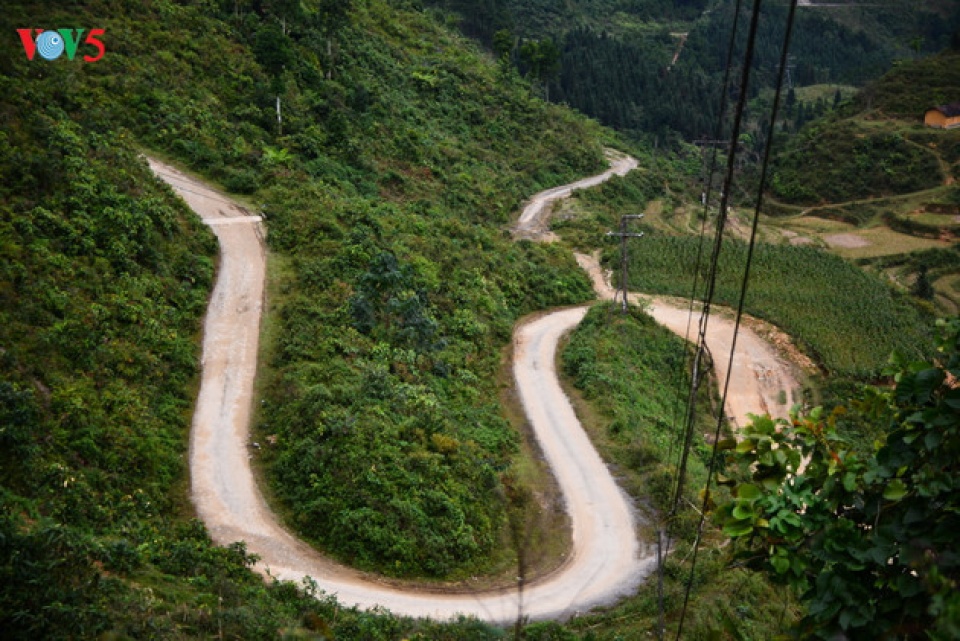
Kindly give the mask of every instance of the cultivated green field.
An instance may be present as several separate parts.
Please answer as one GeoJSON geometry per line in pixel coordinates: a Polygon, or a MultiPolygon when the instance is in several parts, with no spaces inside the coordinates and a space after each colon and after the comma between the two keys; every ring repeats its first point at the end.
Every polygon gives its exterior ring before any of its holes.
{"type": "MultiPolygon", "coordinates": [[[[859,377],[871,377],[880,373],[892,351],[898,350],[912,357],[920,357],[924,345],[930,345],[931,318],[926,317],[908,297],[897,293],[879,279],[836,256],[814,248],[761,244],[755,250],[746,302],[746,312],[774,323],[796,339],[799,345],[816,357],[828,372],[859,377]]],[[[650,234],[631,255],[630,284],[632,290],[654,294],[690,295],[695,274],[698,239],[691,237],[674,237],[650,234]]],[[[736,306],[748,247],[742,241],[728,241],[720,254],[719,275],[716,287],[716,303],[736,306]]],[[[702,293],[704,274],[699,274],[700,289],[702,293]]]]}

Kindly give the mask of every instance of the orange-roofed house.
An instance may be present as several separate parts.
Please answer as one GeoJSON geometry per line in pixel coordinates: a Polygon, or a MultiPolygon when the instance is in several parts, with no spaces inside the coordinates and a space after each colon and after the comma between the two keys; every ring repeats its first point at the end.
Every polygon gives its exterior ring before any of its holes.
{"type": "Polygon", "coordinates": [[[937,128],[948,129],[960,127],[960,102],[955,102],[950,104],[938,106],[927,110],[925,114],[924,122],[926,126],[937,128]]]}

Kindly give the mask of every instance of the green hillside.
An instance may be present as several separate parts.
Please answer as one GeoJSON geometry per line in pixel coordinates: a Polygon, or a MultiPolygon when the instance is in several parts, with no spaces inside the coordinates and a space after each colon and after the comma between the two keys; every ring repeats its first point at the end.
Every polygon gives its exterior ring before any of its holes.
{"type": "Polygon", "coordinates": [[[929,128],[922,123],[925,112],[931,107],[955,101],[960,94],[960,50],[951,49],[929,57],[899,64],[829,114],[806,125],[794,136],[785,138],[774,162],[766,210],[771,228],[803,242],[817,244],[855,260],[910,291],[919,292],[945,313],[957,313],[956,266],[960,259],[955,242],[957,225],[951,213],[960,202],[960,190],[956,182],[960,169],[960,131],[929,128]],[[831,239],[841,236],[853,242],[850,248],[831,246],[831,239]]]}
{"type": "Polygon", "coordinates": [[[908,120],[922,119],[924,112],[932,106],[955,102],[960,91],[960,70],[957,65],[960,60],[960,41],[955,41],[950,48],[929,57],[897,65],[858,94],[855,104],[858,109],[869,113],[873,109],[879,117],[897,118],[908,120]]]}
{"type": "Polygon", "coordinates": [[[287,632],[354,638],[498,636],[490,627],[469,623],[441,626],[349,611],[261,581],[242,548],[214,549],[200,524],[189,519],[185,454],[197,370],[199,325],[216,259],[212,236],[151,176],[137,150],[150,148],[244,195],[268,216],[275,274],[260,429],[278,438],[263,467],[284,509],[306,515],[292,525],[347,560],[401,574],[442,576],[485,568],[505,525],[501,483],[511,472],[519,439],[496,403],[500,352],[518,315],[541,307],[587,300],[592,292],[570,257],[558,249],[510,241],[500,230],[526,195],[604,167],[598,127],[530,95],[523,82],[501,74],[474,47],[403,3],[358,2],[346,13],[332,6],[230,3],[189,6],[158,0],[139,4],[92,3],[77,7],[22,3],[4,6],[0,52],[0,229],[0,442],[0,628],[13,637],[269,638],[287,632]],[[105,29],[102,61],[66,60],[28,62],[14,29],[66,24],[105,29]],[[416,526],[400,531],[393,523],[399,502],[416,526]],[[374,460],[393,475],[362,480],[374,460]],[[325,468],[357,480],[337,488],[325,468]],[[374,528],[351,529],[361,515],[374,528]]]}
{"type": "Polygon", "coordinates": [[[937,131],[921,126],[925,112],[932,107],[956,101],[960,94],[960,50],[948,50],[937,55],[899,65],[866,88],[834,114],[804,128],[778,156],[772,183],[773,194],[782,201],[793,204],[839,203],[871,197],[890,196],[928,190],[941,186],[957,167],[960,134],[952,131],[937,131]]]}
{"type": "MultiPolygon", "coordinates": [[[[645,104],[591,89],[589,79],[633,59],[644,76],[626,79],[623,91],[657,75],[675,42],[671,29],[690,27],[691,60],[647,91],[715,86],[716,62],[705,63],[723,20],[702,16],[708,3],[649,1],[424,3],[406,0],[93,2],[7,2],[0,17],[0,230],[0,636],[15,638],[124,638],[500,639],[508,633],[473,620],[432,623],[346,609],[312,587],[262,581],[243,545],[215,548],[190,506],[187,455],[192,404],[196,394],[201,323],[218,257],[213,236],[149,171],[140,153],[156,154],[217,184],[267,219],[270,276],[255,429],[257,468],[274,507],[294,532],[343,562],[392,577],[441,582],[481,575],[494,582],[517,575],[510,519],[522,513],[524,527],[558,518],[522,433],[503,404],[504,359],[517,318],[540,309],[589,301],[594,293],[565,246],[513,241],[505,227],[528,195],[604,168],[603,146],[622,142],[590,119],[540,98],[546,86],[555,100],[573,101],[574,88],[543,64],[531,82],[455,31],[451,10],[474,13],[481,38],[506,28],[527,39],[554,36],[567,55],[584,42],[582,66],[560,66],[623,121],[607,120],[635,132],[696,134],[712,107],[683,126],[676,117],[693,96],[645,104]],[[81,44],[76,59],[27,60],[16,29],[103,28],[104,58],[84,63],[91,46],[81,44]]],[[[610,456],[626,468],[638,497],[666,489],[666,471],[639,469],[668,448],[661,401],[643,403],[634,385],[662,385],[653,393],[664,399],[680,346],[640,316],[609,329],[595,310],[563,361],[577,384],[613,435],[610,456]],[[608,356],[618,332],[630,334],[625,359],[655,343],[628,378],[618,381],[608,356]]],[[[694,636],[767,638],[780,626],[771,604],[753,609],[747,602],[768,589],[757,574],[726,573],[719,540],[701,585],[694,636]],[[712,604],[743,588],[744,603],[728,604],[720,623],[711,619],[712,604]]],[[[695,194],[696,155],[665,156],[639,149],[648,168],[580,199],[600,212],[592,220],[568,222],[567,231],[597,241],[621,210],[662,196],[676,205],[695,194]]],[[[527,625],[527,639],[605,639],[651,631],[655,599],[650,588],[598,619],[527,625]]],[[[870,281],[892,331],[912,347],[919,322],[916,310],[870,281]]],[[[877,354],[865,366],[804,335],[801,339],[833,369],[873,373],[877,354]]],[[[858,52],[875,40],[851,38],[854,26],[838,21],[830,33],[858,52]]],[[[852,72],[859,79],[904,48],[890,45],[852,72]]],[[[937,153],[940,180],[958,162],[952,142],[937,153]]],[[[521,73],[530,73],[534,48],[512,53],[521,73]]],[[[536,551],[558,544],[538,529],[527,544],[536,551]]],[[[680,565],[670,567],[672,598],[680,598],[680,565]]],[[[944,26],[931,29],[921,48],[943,41],[944,26]]],[[[921,19],[891,34],[913,34],[932,13],[921,19]]],[[[910,154],[930,140],[905,141],[910,154]]],[[[676,281],[665,264],[657,278],[676,281]]],[[[945,25],[955,18],[938,3],[945,25]]]]}
{"type": "MultiPolygon", "coordinates": [[[[678,134],[687,140],[714,135],[721,102],[721,90],[735,6],[741,6],[736,56],[743,54],[752,3],[663,0],[573,0],[566,2],[503,0],[432,0],[431,4],[453,12],[462,29],[495,50],[514,44],[510,59],[519,70],[540,82],[552,101],[566,103],[608,125],[637,137],[654,136],[666,142],[678,134]]],[[[830,83],[861,86],[885,72],[893,63],[935,53],[950,45],[960,27],[960,9],[951,0],[886,0],[881,3],[826,3],[831,6],[798,8],[791,48],[791,80],[799,87],[830,83]]],[[[750,95],[755,96],[775,84],[788,2],[762,3],[750,95]]]]}

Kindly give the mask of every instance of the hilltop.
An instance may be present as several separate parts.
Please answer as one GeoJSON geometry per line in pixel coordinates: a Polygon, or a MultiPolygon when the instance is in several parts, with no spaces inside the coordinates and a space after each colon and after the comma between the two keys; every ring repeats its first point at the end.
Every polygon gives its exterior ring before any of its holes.
{"type": "MultiPolygon", "coordinates": [[[[550,99],[573,107],[635,137],[657,139],[662,144],[714,135],[719,109],[730,34],[734,26],[734,6],[742,6],[735,55],[742,56],[751,3],[700,0],[615,2],[606,0],[577,0],[566,2],[503,0],[434,0],[428,3],[454,11],[462,28],[498,53],[505,52],[516,67],[540,83],[550,99]]],[[[907,61],[933,54],[949,46],[960,26],[960,10],[951,0],[892,0],[881,3],[830,3],[824,7],[798,7],[790,58],[791,80],[798,87],[829,83],[860,87],[884,73],[896,61],[907,61]]],[[[750,93],[752,97],[775,84],[788,3],[765,2],[762,7],[750,93]]]]}
{"type": "Polygon", "coordinates": [[[794,243],[816,243],[879,272],[915,292],[929,284],[923,294],[947,313],[958,311],[956,283],[960,261],[956,243],[958,227],[955,217],[960,205],[960,188],[956,183],[960,168],[960,131],[933,129],[922,124],[926,110],[960,97],[960,50],[948,50],[936,55],[898,65],[829,115],[805,126],[785,147],[776,159],[771,185],[770,215],[774,233],[788,234],[794,243]]]}

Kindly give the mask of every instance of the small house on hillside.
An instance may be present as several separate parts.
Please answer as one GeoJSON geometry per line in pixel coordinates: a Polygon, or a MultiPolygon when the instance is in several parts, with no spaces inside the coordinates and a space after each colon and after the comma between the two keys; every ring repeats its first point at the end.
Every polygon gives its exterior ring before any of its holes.
{"type": "Polygon", "coordinates": [[[948,129],[960,127],[960,102],[955,102],[945,105],[937,106],[926,111],[924,121],[925,125],[936,128],[948,129]]]}

